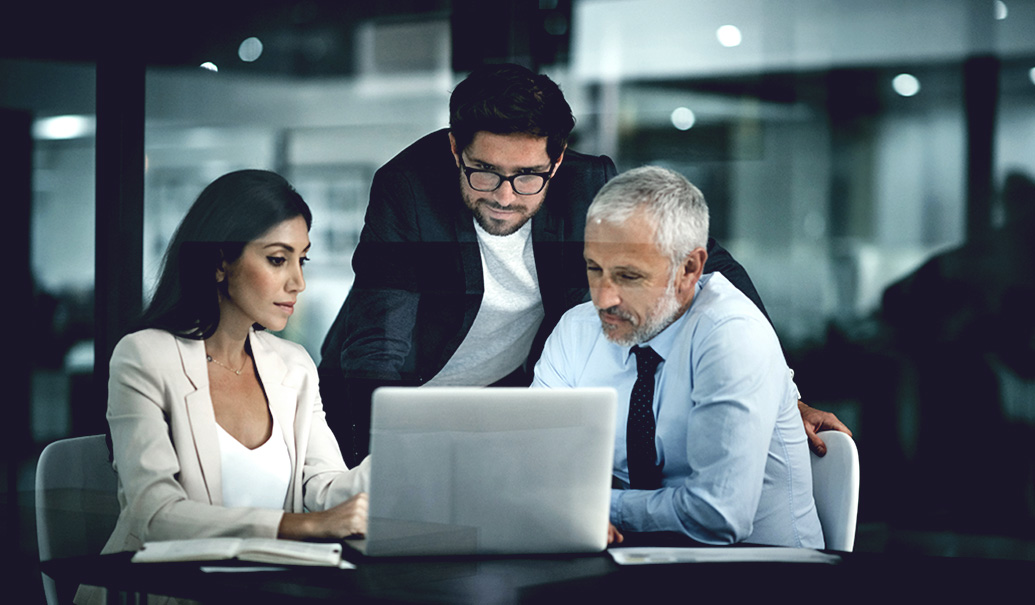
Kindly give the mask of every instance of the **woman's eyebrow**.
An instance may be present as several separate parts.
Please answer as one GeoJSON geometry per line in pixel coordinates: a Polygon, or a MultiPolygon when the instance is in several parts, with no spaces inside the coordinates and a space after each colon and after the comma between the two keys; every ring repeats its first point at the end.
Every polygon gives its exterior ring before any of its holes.
{"type": "MultiPolygon", "coordinates": [[[[263,248],[266,249],[274,247],[280,247],[284,249],[289,252],[294,252],[295,248],[289,244],[281,242],[271,242],[271,243],[264,245],[263,248]]],[[[311,242],[303,249],[303,253],[307,251],[311,248],[311,242]]]]}

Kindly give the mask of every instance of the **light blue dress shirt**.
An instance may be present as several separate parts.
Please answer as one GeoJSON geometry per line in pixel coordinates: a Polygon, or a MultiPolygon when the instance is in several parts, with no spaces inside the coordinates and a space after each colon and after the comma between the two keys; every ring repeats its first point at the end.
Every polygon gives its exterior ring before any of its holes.
{"type": "MultiPolygon", "coordinates": [[[[756,306],[719,273],[701,276],[690,308],[681,317],[645,345],[652,347],[664,360],[657,370],[654,405],[658,462],[662,467],[662,488],[657,490],[612,490],[611,521],[618,529],[632,532],[677,531],[703,543],[722,544],[744,541],[758,544],[823,548],[822,533],[812,496],[810,453],[796,402],[796,391],[774,330],[756,306]]],[[[536,367],[533,387],[615,386],[619,400],[614,465],[614,475],[627,484],[626,425],[629,398],[636,378],[636,359],[628,348],[607,341],[592,303],[585,303],[566,312],[553,332],[536,367]]]]}

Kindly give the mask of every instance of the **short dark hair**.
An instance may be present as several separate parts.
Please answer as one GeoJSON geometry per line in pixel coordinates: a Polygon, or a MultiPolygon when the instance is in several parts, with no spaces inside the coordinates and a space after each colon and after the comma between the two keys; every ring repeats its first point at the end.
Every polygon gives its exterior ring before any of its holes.
{"type": "Polygon", "coordinates": [[[458,150],[466,149],[478,131],[485,131],[497,134],[525,133],[547,138],[547,154],[555,162],[564,150],[575,123],[571,110],[560,89],[550,78],[514,64],[495,64],[481,67],[475,70],[453,90],[450,100],[450,129],[456,141],[458,150]]]}
{"type": "Polygon", "coordinates": [[[213,334],[219,323],[219,313],[216,272],[223,262],[232,263],[239,258],[246,244],[256,239],[280,223],[300,216],[304,218],[307,228],[311,227],[312,215],[304,200],[284,178],[272,172],[261,170],[241,170],[221,176],[204,189],[189,210],[173,236],[166,253],[161,274],[152,299],[135,329],[158,328],[189,338],[204,339],[213,334]]]}

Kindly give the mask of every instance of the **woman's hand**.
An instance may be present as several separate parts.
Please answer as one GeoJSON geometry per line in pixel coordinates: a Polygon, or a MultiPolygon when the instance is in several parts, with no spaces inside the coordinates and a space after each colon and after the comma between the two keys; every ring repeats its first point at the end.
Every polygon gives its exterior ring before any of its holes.
{"type": "Polygon", "coordinates": [[[305,513],[285,513],[282,518],[278,532],[278,538],[299,540],[312,539],[341,539],[349,536],[365,534],[368,520],[368,494],[360,493],[343,503],[324,511],[305,513]]]}

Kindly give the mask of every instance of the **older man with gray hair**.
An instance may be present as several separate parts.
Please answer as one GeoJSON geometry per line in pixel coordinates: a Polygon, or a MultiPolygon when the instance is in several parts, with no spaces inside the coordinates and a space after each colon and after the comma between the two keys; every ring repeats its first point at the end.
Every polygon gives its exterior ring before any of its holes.
{"type": "Polygon", "coordinates": [[[622,532],[678,531],[701,543],[720,544],[737,542],[823,548],[823,536],[812,497],[809,446],[796,406],[796,392],[774,330],[756,306],[720,273],[701,274],[707,258],[708,210],[702,193],[681,175],[659,167],[645,167],[623,173],[603,187],[588,210],[584,253],[592,301],[567,311],[551,335],[535,371],[534,386],[555,387],[613,386],[619,393],[619,418],[614,461],[615,488],[611,500],[611,523],[622,532]]]}

